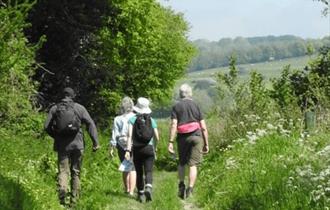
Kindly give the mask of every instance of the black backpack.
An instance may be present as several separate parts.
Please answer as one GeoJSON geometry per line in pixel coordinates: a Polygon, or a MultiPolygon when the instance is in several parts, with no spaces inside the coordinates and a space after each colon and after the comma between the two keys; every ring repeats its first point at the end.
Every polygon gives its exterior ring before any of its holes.
{"type": "Polygon", "coordinates": [[[53,122],[52,129],[55,135],[60,136],[74,136],[77,134],[79,130],[81,125],[81,121],[78,115],[74,109],[74,102],[61,102],[56,105],[57,107],[54,116],[53,122]]]}
{"type": "Polygon", "coordinates": [[[133,144],[135,146],[143,146],[148,145],[151,139],[153,138],[154,134],[154,130],[152,126],[151,117],[149,114],[142,114],[137,116],[136,120],[133,126],[133,132],[135,142],[134,140],[133,144]]]}

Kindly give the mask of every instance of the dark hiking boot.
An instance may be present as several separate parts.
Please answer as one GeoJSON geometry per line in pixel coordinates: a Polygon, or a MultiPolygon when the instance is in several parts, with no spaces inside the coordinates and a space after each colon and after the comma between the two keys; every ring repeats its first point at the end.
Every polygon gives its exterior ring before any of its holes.
{"type": "Polygon", "coordinates": [[[148,186],[146,186],[145,191],[146,202],[152,201],[152,187],[148,186]]]}
{"type": "Polygon", "coordinates": [[[144,203],[146,200],[144,191],[140,191],[139,193],[138,191],[138,195],[137,199],[140,203],[144,203]]]}
{"type": "Polygon", "coordinates": [[[64,191],[60,191],[59,195],[59,199],[60,205],[61,205],[65,206],[66,204],[66,193],[64,191]]]}
{"type": "Polygon", "coordinates": [[[76,205],[78,198],[76,197],[71,197],[70,200],[70,207],[72,207],[76,205]]]}
{"type": "Polygon", "coordinates": [[[181,199],[185,199],[185,184],[182,182],[180,182],[178,187],[179,189],[178,195],[181,199]]]}
{"type": "Polygon", "coordinates": [[[186,190],[186,198],[189,198],[187,197],[192,196],[193,192],[193,188],[192,187],[188,187],[186,190]]]}
{"type": "Polygon", "coordinates": [[[60,205],[65,206],[66,205],[65,200],[65,198],[61,198],[59,199],[60,205]]]}

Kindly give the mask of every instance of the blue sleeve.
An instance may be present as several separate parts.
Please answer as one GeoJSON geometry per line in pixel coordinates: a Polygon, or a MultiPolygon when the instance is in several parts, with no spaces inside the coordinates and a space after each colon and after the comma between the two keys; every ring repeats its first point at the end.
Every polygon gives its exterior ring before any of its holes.
{"type": "Polygon", "coordinates": [[[135,125],[134,124],[136,120],[136,116],[131,117],[129,120],[129,122],[131,125],[135,125]]]}
{"type": "Polygon", "coordinates": [[[151,117],[152,128],[157,128],[157,124],[155,120],[152,118],[151,117]]]}

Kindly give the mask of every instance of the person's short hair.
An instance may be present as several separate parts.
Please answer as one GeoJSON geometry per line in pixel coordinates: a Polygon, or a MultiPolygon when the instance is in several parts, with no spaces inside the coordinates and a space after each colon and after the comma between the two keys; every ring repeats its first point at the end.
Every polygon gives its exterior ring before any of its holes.
{"type": "Polygon", "coordinates": [[[179,89],[179,94],[180,98],[191,98],[192,96],[192,89],[189,85],[185,83],[186,84],[182,84],[179,89]]]}
{"type": "Polygon", "coordinates": [[[120,113],[122,114],[131,112],[133,109],[134,103],[132,99],[129,97],[127,96],[123,98],[121,102],[120,109],[120,113]]]}
{"type": "Polygon", "coordinates": [[[65,87],[67,88],[64,88],[63,92],[63,96],[65,97],[69,97],[73,99],[74,97],[75,99],[75,93],[73,89],[69,87],[65,87]]]}

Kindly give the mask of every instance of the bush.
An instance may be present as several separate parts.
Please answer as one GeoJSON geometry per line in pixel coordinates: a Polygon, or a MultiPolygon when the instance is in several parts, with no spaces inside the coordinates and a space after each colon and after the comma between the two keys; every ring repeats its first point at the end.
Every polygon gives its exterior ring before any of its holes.
{"type": "Polygon", "coordinates": [[[13,6],[9,5],[2,5],[0,11],[0,32],[0,87],[1,91],[0,102],[0,123],[2,127],[18,127],[18,129],[29,129],[21,125],[27,123],[27,119],[31,119],[35,117],[31,102],[31,97],[34,92],[34,86],[30,79],[30,78],[34,71],[35,61],[35,51],[37,47],[29,45],[27,40],[24,36],[23,31],[27,26],[25,21],[28,11],[31,7],[31,4],[25,3],[13,6]]]}

